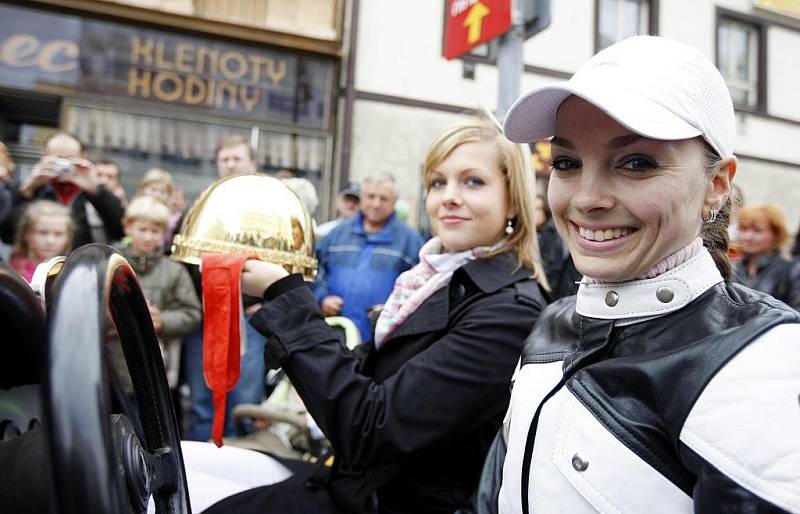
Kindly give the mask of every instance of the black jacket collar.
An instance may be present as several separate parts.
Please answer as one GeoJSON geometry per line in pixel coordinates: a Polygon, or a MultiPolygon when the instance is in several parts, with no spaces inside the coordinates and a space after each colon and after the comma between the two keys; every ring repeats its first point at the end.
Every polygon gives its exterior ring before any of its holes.
{"type": "Polygon", "coordinates": [[[465,265],[459,270],[466,274],[473,283],[484,293],[492,293],[504,287],[524,279],[532,277],[533,271],[525,267],[518,267],[517,257],[515,253],[506,253],[486,259],[477,259],[465,265]]]}
{"type": "Polygon", "coordinates": [[[476,259],[456,270],[448,287],[444,287],[436,291],[428,298],[410,315],[406,321],[395,330],[388,340],[398,337],[435,331],[443,329],[448,325],[451,298],[457,301],[466,293],[464,281],[469,279],[483,294],[490,294],[512,284],[529,278],[533,275],[533,271],[524,267],[517,269],[517,258],[515,253],[506,253],[486,259],[476,259]]]}

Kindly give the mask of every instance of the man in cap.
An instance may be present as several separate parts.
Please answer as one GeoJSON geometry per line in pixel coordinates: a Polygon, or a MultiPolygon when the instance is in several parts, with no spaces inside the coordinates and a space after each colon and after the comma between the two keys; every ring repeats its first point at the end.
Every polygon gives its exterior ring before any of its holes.
{"type": "Polygon", "coordinates": [[[356,183],[350,183],[338,193],[336,200],[336,208],[338,216],[336,219],[327,222],[318,226],[315,231],[315,235],[318,240],[322,239],[343,221],[353,216],[358,212],[360,203],[360,186],[356,183]]]}

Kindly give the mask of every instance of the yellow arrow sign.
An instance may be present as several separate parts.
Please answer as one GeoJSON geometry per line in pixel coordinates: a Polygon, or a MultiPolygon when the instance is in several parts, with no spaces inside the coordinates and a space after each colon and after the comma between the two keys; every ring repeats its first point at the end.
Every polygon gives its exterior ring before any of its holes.
{"type": "Polygon", "coordinates": [[[468,35],[467,40],[469,44],[474,43],[479,40],[481,35],[482,23],[483,18],[490,13],[490,9],[480,2],[479,2],[472,6],[463,23],[463,26],[468,29],[468,35]]]}

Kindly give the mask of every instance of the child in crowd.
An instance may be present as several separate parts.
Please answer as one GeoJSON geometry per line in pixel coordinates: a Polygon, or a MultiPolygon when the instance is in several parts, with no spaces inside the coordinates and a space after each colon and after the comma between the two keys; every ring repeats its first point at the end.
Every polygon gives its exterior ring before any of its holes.
{"type": "Polygon", "coordinates": [[[174,186],[173,181],[169,172],[160,168],[152,168],[146,172],[139,184],[136,196],[143,195],[152,197],[168,205],[174,186]]]}
{"type": "Polygon", "coordinates": [[[155,330],[165,349],[165,363],[169,385],[173,389],[177,386],[180,360],[181,339],[196,327],[201,318],[201,306],[189,275],[184,267],[163,255],[162,246],[170,214],[166,204],[149,196],[139,196],[132,201],[126,210],[123,220],[124,230],[130,241],[120,249],[129,260],[139,280],[148,303],[155,330]]]}
{"type": "Polygon", "coordinates": [[[31,203],[26,207],[20,220],[16,234],[15,246],[12,252],[9,264],[30,283],[36,266],[43,261],[58,255],[64,255],[69,251],[73,232],[73,224],[69,209],[57,203],[47,200],[39,200],[31,203]]]}

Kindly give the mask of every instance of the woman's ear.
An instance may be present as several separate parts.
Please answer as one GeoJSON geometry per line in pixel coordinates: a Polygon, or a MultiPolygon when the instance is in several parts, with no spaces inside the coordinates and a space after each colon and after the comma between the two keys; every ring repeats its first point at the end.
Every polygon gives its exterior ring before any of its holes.
{"type": "Polygon", "coordinates": [[[709,179],[705,201],[706,206],[717,211],[721,210],[725,200],[730,196],[731,186],[737,170],[737,161],[736,157],[732,155],[722,160],[718,168],[709,179]]]}
{"type": "Polygon", "coordinates": [[[507,211],[505,215],[505,219],[511,219],[516,218],[518,214],[517,209],[514,205],[514,199],[512,193],[511,195],[510,186],[508,186],[506,195],[507,201],[507,211]]]}

